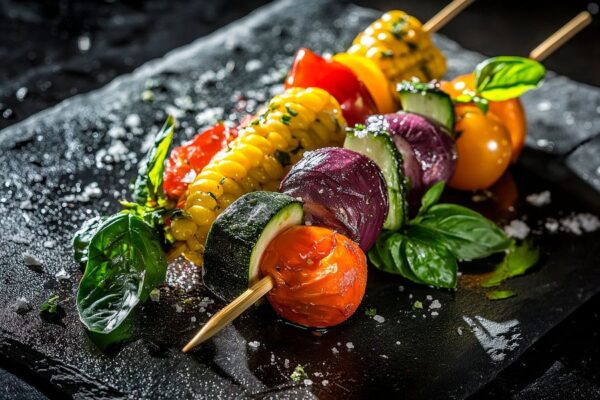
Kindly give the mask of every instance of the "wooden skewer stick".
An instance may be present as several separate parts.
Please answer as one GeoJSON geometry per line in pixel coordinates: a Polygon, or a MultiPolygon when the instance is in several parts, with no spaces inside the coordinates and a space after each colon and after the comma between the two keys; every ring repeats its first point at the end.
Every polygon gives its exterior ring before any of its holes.
{"type": "Polygon", "coordinates": [[[432,33],[436,32],[444,26],[458,14],[464,9],[471,4],[475,0],[454,0],[441,10],[433,17],[423,25],[424,31],[432,33]]]}
{"type": "Polygon", "coordinates": [[[591,23],[592,17],[590,13],[586,11],[583,11],[558,30],[530,52],[529,58],[541,62],[561,46],[589,24],[591,23]]]}
{"type": "MultiPolygon", "coordinates": [[[[184,346],[183,352],[188,352],[217,333],[270,291],[274,287],[274,282],[272,276],[266,276],[252,286],[241,295],[211,318],[195,336],[193,339],[184,346]]],[[[454,0],[440,11],[424,25],[424,30],[430,32],[435,32],[440,29],[465,8],[475,0],[454,0]]]]}
{"type": "Polygon", "coordinates": [[[272,276],[265,276],[232,302],[213,316],[203,327],[190,342],[185,345],[182,352],[188,352],[217,333],[265,295],[273,288],[274,282],[272,276]]]}

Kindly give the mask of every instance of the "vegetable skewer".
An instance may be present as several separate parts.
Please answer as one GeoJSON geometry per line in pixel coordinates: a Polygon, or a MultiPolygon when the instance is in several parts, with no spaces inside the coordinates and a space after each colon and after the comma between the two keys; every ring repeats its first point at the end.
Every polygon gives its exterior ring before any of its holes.
{"type": "MultiPolygon", "coordinates": [[[[324,59],[307,50],[299,52],[286,85],[286,92],[270,101],[267,112],[239,130],[239,137],[204,165],[188,188],[183,206],[185,212],[171,220],[171,233],[178,242],[170,252],[169,260],[181,254],[198,265],[202,265],[206,235],[214,219],[231,203],[245,193],[255,190],[276,190],[279,182],[289,167],[300,159],[304,151],[342,144],[345,124],[363,123],[367,115],[378,113],[376,103],[391,113],[395,108],[390,88],[399,80],[417,77],[427,79],[440,78],[445,70],[445,60],[417,19],[401,11],[392,11],[376,21],[355,39],[354,44],[339,62],[324,59]],[[379,86],[386,100],[372,99],[366,86],[358,79],[364,75],[356,74],[356,63],[369,71],[377,70],[383,81],[379,86]]],[[[433,31],[438,30],[473,0],[454,0],[451,4],[438,13],[427,28],[433,31]]],[[[181,190],[181,184],[174,189],[181,190]]]]}
{"type": "MultiPolygon", "coordinates": [[[[203,342],[213,336],[230,323],[259,299],[273,289],[274,285],[274,280],[269,274],[254,284],[245,292],[209,320],[205,325],[183,349],[186,353],[203,342]]],[[[547,57],[589,23],[590,19],[589,13],[585,12],[580,14],[537,47],[531,53],[531,58],[541,60],[547,57]]]]}

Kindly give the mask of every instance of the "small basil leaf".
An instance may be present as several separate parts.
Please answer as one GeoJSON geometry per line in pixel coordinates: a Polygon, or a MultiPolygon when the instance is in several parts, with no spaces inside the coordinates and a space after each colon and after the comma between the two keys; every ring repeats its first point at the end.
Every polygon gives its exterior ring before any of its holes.
{"type": "Polygon", "coordinates": [[[532,243],[527,241],[524,242],[520,245],[516,245],[514,241],[513,241],[508,252],[501,263],[496,266],[495,270],[491,273],[490,277],[483,282],[480,286],[487,287],[491,287],[498,286],[507,279],[523,274],[537,263],[539,259],[539,248],[532,245],[532,243]]]}
{"type": "Polygon", "coordinates": [[[543,65],[534,60],[522,57],[508,56],[501,56],[488,59],[479,64],[474,71],[475,76],[476,90],[480,97],[493,101],[502,101],[518,97],[527,91],[538,87],[545,75],[545,69],[543,65]]]}
{"type": "Polygon", "coordinates": [[[102,224],[106,217],[97,216],[84,222],[82,226],[74,235],[72,241],[73,253],[76,261],[84,266],[87,262],[88,250],[89,243],[101,224],[102,224]]]}
{"type": "Polygon", "coordinates": [[[130,213],[119,213],[109,218],[101,225],[89,244],[88,262],[77,293],[77,307],[80,319],[89,331],[105,334],[111,333],[121,324],[140,301],[145,301],[149,295],[150,291],[165,280],[167,266],[166,259],[155,233],[141,218],[130,213]]]}
{"type": "Polygon", "coordinates": [[[410,226],[407,233],[409,239],[404,242],[402,250],[404,258],[410,267],[411,270],[420,282],[431,285],[435,287],[450,288],[455,288],[457,283],[457,273],[458,267],[456,258],[440,240],[429,232],[425,230],[420,230],[420,226],[410,226]]]}
{"type": "Polygon", "coordinates": [[[510,246],[510,240],[498,226],[478,213],[465,207],[452,204],[436,204],[428,209],[420,218],[418,222],[419,227],[428,229],[432,235],[436,235],[443,244],[460,260],[472,260],[487,257],[492,254],[505,250],[510,246]]]}
{"type": "Polygon", "coordinates": [[[438,202],[442,194],[445,187],[445,182],[441,181],[436,183],[430,188],[427,191],[423,196],[421,202],[421,206],[418,212],[418,215],[425,213],[429,208],[438,202]]]}
{"type": "Polygon", "coordinates": [[[175,120],[173,116],[169,115],[164,125],[157,135],[152,147],[148,152],[146,156],[145,161],[141,166],[136,180],[134,186],[133,194],[135,202],[141,205],[155,206],[164,200],[163,183],[164,162],[167,156],[174,132],[175,120]]]}
{"type": "Polygon", "coordinates": [[[390,272],[395,270],[405,278],[410,280],[416,283],[423,284],[428,282],[422,280],[414,273],[408,260],[405,253],[407,244],[407,242],[411,239],[404,235],[396,234],[389,238],[386,242],[386,247],[391,255],[392,263],[389,267],[390,272]]]}

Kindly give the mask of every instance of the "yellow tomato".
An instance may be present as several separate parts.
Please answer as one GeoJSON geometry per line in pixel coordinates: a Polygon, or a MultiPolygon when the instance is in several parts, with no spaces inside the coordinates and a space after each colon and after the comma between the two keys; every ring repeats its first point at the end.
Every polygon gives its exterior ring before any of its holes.
{"type": "MultiPolygon", "coordinates": [[[[509,132],[511,137],[512,153],[512,162],[516,161],[524,145],[527,131],[527,124],[524,110],[519,98],[498,102],[489,101],[489,110],[500,119],[509,132]]],[[[474,90],[475,87],[474,74],[466,74],[457,77],[449,82],[445,81],[441,82],[441,89],[447,93],[453,98],[458,97],[465,89],[474,90]]]]}
{"type": "Polygon", "coordinates": [[[457,159],[456,170],[449,183],[450,187],[463,190],[475,190],[488,188],[500,178],[506,170],[510,162],[512,153],[511,140],[509,132],[496,115],[489,111],[485,115],[478,107],[468,104],[456,106],[457,119],[455,128],[459,136],[456,141],[457,159]]]}
{"type": "Polygon", "coordinates": [[[344,53],[340,53],[333,56],[333,60],[348,67],[368,89],[376,104],[379,112],[383,114],[395,112],[397,109],[389,87],[388,81],[383,73],[373,61],[360,55],[344,53]]]}

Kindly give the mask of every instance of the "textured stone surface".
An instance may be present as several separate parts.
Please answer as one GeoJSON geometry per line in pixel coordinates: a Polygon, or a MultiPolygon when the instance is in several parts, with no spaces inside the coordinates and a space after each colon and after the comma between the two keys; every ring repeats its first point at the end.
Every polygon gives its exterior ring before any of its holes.
{"type": "MultiPolygon", "coordinates": [[[[18,363],[36,377],[75,397],[154,397],[158,398],[254,396],[328,398],[376,396],[391,391],[422,398],[445,396],[463,397],[477,390],[540,336],[598,290],[600,273],[595,265],[600,244],[598,233],[576,236],[563,233],[550,234],[543,229],[544,220],[579,211],[598,211],[598,197],[582,196],[578,188],[566,191],[529,167],[516,166],[517,186],[523,195],[552,189],[553,202],[546,208],[518,204],[519,217],[525,215],[543,249],[544,258],[535,272],[508,284],[519,296],[502,302],[488,302],[472,275],[463,277],[457,293],[413,286],[399,279],[372,270],[364,304],[348,323],[324,333],[303,331],[277,320],[267,306],[249,312],[196,352],[186,356],[178,350],[221,304],[200,286],[198,273],[184,264],[172,265],[158,302],[149,302],[140,310],[138,340],[106,355],[93,346],[78,321],[73,299],[81,273],[71,258],[69,240],[74,230],[90,215],[111,213],[119,207],[116,200],[125,196],[145,146],[169,112],[177,114],[180,123],[176,141],[182,141],[219,117],[235,121],[281,89],[280,84],[295,50],[302,45],[320,52],[341,50],[377,13],[338,3],[314,0],[301,2],[286,1],[277,3],[119,79],[99,91],[68,100],[0,133],[0,213],[0,283],[0,359],[18,363]],[[54,293],[59,293],[66,315],[61,325],[43,323],[34,310],[21,316],[10,308],[20,296],[36,307],[54,293]],[[304,365],[312,384],[293,384],[288,377],[298,363],[304,365]],[[23,253],[35,256],[42,264],[38,273],[25,266],[23,253]],[[382,324],[363,314],[366,308],[375,308],[386,320],[382,324]],[[423,301],[426,310],[412,310],[415,300],[423,301]],[[442,305],[440,309],[429,308],[436,300],[442,305]]],[[[450,74],[468,71],[483,57],[461,49],[448,39],[436,38],[450,58],[450,74]]],[[[565,121],[552,119],[552,130],[570,132],[565,121]]],[[[533,154],[530,163],[545,167],[546,159],[533,154]]],[[[533,122],[539,113],[530,99],[527,105],[533,122]]],[[[580,91],[568,84],[574,98],[580,91]]],[[[565,180],[570,179],[569,171],[560,171],[565,180]]],[[[583,117],[593,122],[594,113],[583,117]]]]}
{"type": "Polygon", "coordinates": [[[584,180],[594,187],[596,190],[600,191],[600,135],[580,146],[567,157],[566,164],[584,180]]]}

